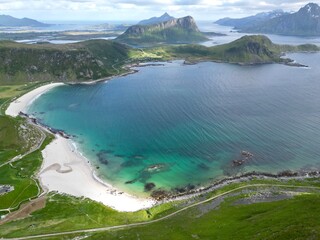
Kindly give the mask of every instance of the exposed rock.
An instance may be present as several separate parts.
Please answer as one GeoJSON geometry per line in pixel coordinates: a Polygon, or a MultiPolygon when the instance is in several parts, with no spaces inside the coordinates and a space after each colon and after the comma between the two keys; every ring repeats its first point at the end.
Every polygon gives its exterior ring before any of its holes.
{"type": "Polygon", "coordinates": [[[186,43],[197,42],[207,40],[204,34],[201,33],[198,28],[195,21],[191,16],[181,18],[173,19],[163,22],[156,23],[151,25],[135,25],[128,28],[127,31],[118,37],[117,40],[123,42],[131,44],[156,43],[166,42],[169,43],[186,43]]]}
{"type": "Polygon", "coordinates": [[[156,187],[156,185],[155,184],[151,182],[152,183],[146,183],[144,187],[145,192],[146,191],[150,191],[156,187]]]}

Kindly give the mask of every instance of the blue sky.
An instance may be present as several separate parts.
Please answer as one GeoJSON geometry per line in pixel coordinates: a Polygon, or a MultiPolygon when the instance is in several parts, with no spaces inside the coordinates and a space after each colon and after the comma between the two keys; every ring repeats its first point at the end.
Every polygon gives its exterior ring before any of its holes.
{"type": "Polygon", "coordinates": [[[240,17],[249,15],[264,11],[268,11],[278,9],[282,9],[286,11],[296,11],[301,7],[307,4],[310,1],[290,0],[261,0],[228,0],[224,1],[220,0],[106,0],[54,0],[50,1],[46,0],[0,0],[0,14],[8,14],[17,17],[28,17],[43,20],[90,20],[94,21],[117,20],[138,20],[154,16],[158,16],[166,12],[176,17],[180,17],[190,15],[194,17],[198,20],[215,20],[225,16],[234,17],[240,17]]]}

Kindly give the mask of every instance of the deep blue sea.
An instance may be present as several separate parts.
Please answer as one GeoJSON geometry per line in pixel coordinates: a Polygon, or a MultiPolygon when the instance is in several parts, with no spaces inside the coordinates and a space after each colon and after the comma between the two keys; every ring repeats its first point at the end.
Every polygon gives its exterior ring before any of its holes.
{"type": "Polygon", "coordinates": [[[72,135],[79,148],[97,169],[99,176],[123,190],[139,195],[147,194],[144,189],[145,183],[155,183],[155,189],[162,188],[168,190],[184,187],[197,187],[205,185],[219,178],[255,170],[275,173],[283,170],[320,169],[320,53],[311,54],[300,53],[289,56],[310,68],[301,68],[275,64],[248,66],[207,62],[194,65],[183,65],[183,61],[177,61],[159,66],[138,67],[139,72],[123,77],[117,77],[110,81],[91,85],[67,85],[55,88],[34,101],[28,111],[43,123],[72,135]],[[243,165],[235,166],[231,161],[245,159],[240,151],[248,151],[253,154],[252,158],[247,159],[243,165]]]}

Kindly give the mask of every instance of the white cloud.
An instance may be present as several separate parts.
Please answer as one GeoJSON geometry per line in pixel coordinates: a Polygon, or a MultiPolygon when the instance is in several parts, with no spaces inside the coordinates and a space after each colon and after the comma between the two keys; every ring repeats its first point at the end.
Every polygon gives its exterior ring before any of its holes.
{"type": "Polygon", "coordinates": [[[220,17],[229,16],[242,16],[252,14],[263,11],[268,11],[281,8],[287,11],[296,11],[301,7],[308,3],[308,1],[294,0],[264,0],[260,1],[252,0],[57,0],[53,1],[41,0],[0,0],[0,13],[9,14],[19,17],[31,17],[41,19],[48,19],[83,20],[89,18],[88,20],[133,19],[139,19],[161,14],[167,11],[172,15],[176,16],[191,15],[198,19],[203,19],[214,20],[220,17]]]}

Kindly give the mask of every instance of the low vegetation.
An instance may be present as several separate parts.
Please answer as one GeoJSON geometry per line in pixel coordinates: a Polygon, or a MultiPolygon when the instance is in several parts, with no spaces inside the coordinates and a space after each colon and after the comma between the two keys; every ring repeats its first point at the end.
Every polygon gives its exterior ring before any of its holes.
{"type": "Polygon", "coordinates": [[[26,82],[43,81],[41,82],[54,81],[60,81],[58,82],[89,80],[97,79],[114,75],[119,73],[119,69],[114,67],[128,58],[129,48],[124,45],[115,42],[103,40],[91,40],[79,43],[59,45],[49,44],[35,44],[31,45],[5,41],[0,41],[0,74],[1,84],[14,84],[26,82]]]}
{"type": "Polygon", "coordinates": [[[201,45],[190,45],[170,46],[162,47],[146,50],[165,58],[174,58],[185,59],[190,62],[205,61],[210,61],[234,63],[247,65],[250,64],[277,63],[282,63],[287,64],[291,62],[291,60],[282,57],[284,52],[319,51],[319,48],[315,45],[308,44],[299,46],[279,45],[272,43],[271,40],[264,36],[260,35],[255,35],[251,36],[246,36],[227,44],[210,47],[206,47],[201,45]]]}
{"type": "Polygon", "coordinates": [[[96,234],[90,237],[90,239],[152,239],[156,237],[156,239],[283,239],[318,239],[320,236],[320,229],[319,224],[320,218],[317,213],[320,209],[320,194],[303,194],[290,199],[272,202],[257,203],[251,204],[236,204],[236,199],[232,198],[225,199],[221,204],[210,211],[206,211],[205,208],[211,209],[210,203],[200,207],[182,213],[164,221],[153,223],[149,225],[116,231],[106,232],[96,234]]]}
{"type": "Polygon", "coordinates": [[[245,36],[235,41],[227,44],[211,47],[207,47],[199,45],[188,45],[166,46],[142,49],[136,48],[131,48],[126,45],[112,41],[102,40],[93,40],[72,44],[64,44],[60,45],[48,44],[35,44],[31,45],[18,43],[7,41],[0,41],[0,84],[5,85],[39,81],[46,82],[50,81],[69,82],[96,80],[127,72],[125,66],[139,62],[155,61],[181,59],[185,59],[190,62],[205,61],[212,61],[245,64],[280,63],[290,63],[291,60],[282,57],[282,52],[303,51],[319,51],[318,47],[310,44],[298,46],[277,45],[272,43],[266,36],[245,36]]]}
{"type": "Polygon", "coordinates": [[[195,21],[190,15],[186,17],[180,18],[177,19],[173,18],[163,22],[156,22],[152,24],[135,25],[130,27],[121,35],[116,38],[116,41],[122,42],[128,44],[138,46],[151,46],[164,43],[171,44],[177,44],[196,43],[201,42],[209,40],[204,34],[200,32],[195,21]]]}
{"type": "MultiPolygon", "coordinates": [[[[295,229],[293,233],[300,233],[296,236],[317,237],[320,233],[316,225],[319,220],[317,216],[320,200],[320,185],[318,179],[311,179],[307,181],[295,180],[284,182],[273,180],[256,180],[225,186],[216,191],[192,198],[159,205],[150,209],[132,213],[121,213],[90,200],[61,195],[53,193],[47,195],[46,207],[35,212],[26,218],[0,225],[0,237],[17,237],[53,233],[63,234],[68,231],[81,230],[75,236],[83,235],[82,230],[129,224],[140,222],[145,222],[145,226],[132,226],[123,230],[101,231],[104,233],[86,234],[95,239],[134,239],[138,236],[142,239],[152,239],[157,232],[157,239],[193,239],[196,235],[200,239],[210,239],[213,235],[223,239],[241,239],[268,238],[268,233],[275,234],[274,236],[289,240],[293,235],[289,232],[295,229]],[[150,220],[161,219],[169,214],[201,202],[199,204],[161,221],[148,224],[150,220]],[[217,198],[213,198],[224,193],[228,193],[217,198]],[[234,229],[239,234],[234,237],[234,229]],[[202,202],[209,198],[213,199],[206,202],[202,202]],[[292,219],[292,212],[297,213],[292,219]],[[309,188],[314,185],[318,188],[309,188]],[[308,202],[308,207],[303,206],[308,202]],[[265,184],[260,186],[255,184],[265,184]],[[307,226],[312,226],[308,230],[307,226]]],[[[68,237],[73,236],[68,233],[68,237]]]]}

